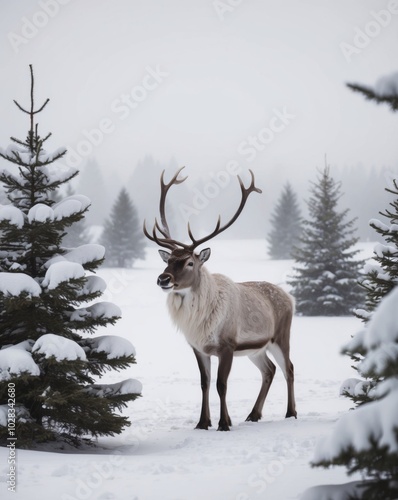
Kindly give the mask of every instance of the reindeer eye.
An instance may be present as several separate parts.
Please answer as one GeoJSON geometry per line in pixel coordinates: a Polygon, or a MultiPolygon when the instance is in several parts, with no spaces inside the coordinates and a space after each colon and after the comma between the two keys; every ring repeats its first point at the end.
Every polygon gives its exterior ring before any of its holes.
{"type": "Polygon", "coordinates": [[[190,267],[193,267],[194,263],[192,261],[188,263],[189,268],[190,267]]]}

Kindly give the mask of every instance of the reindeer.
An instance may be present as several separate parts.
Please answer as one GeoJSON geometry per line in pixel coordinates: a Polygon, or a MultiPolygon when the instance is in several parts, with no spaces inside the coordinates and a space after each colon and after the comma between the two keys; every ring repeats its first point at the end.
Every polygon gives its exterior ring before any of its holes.
{"type": "Polygon", "coordinates": [[[219,360],[217,379],[217,389],[220,399],[220,418],[217,430],[230,431],[231,422],[226,403],[227,382],[234,356],[246,355],[260,370],[262,377],[261,388],[253,409],[245,420],[255,422],[261,419],[263,406],[276,370],[275,366],[266,353],[271,353],[283,371],[287,384],[287,417],[297,417],[294,394],[294,369],[289,357],[290,330],[294,307],[292,297],[278,286],[267,282],[250,282],[236,283],[222,274],[212,274],[202,265],[209,259],[211,251],[208,247],[195,254],[196,248],[224,231],[234,223],[242,211],[251,192],[262,193],[254,184],[254,175],[251,169],[251,185],[246,189],[241,178],[237,176],[241,189],[241,201],[235,215],[222,227],[220,215],[212,234],[196,240],[188,222],[188,234],[192,243],[186,244],[172,238],[166,218],[165,209],[166,196],[171,186],[181,184],[188,177],[178,178],[183,166],[168,183],[164,183],[164,170],[161,176],[161,193],[159,206],[161,226],[156,219],[151,235],[147,230],[145,220],[143,228],[146,237],[158,245],[171,251],[159,250],[159,254],[167,266],[156,282],[168,294],[167,303],[172,320],[185,336],[196,357],[200,372],[202,395],[202,402],[200,418],[196,428],[207,430],[211,425],[209,405],[209,390],[211,374],[210,356],[217,356],[219,360]]]}

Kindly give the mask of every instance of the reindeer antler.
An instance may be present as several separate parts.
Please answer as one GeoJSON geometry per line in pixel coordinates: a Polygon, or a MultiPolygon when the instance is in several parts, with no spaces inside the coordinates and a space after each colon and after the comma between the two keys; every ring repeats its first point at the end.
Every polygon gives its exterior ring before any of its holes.
{"type": "Polygon", "coordinates": [[[161,194],[159,207],[161,222],[163,227],[160,226],[156,218],[151,236],[146,230],[145,220],[143,229],[145,234],[150,240],[155,242],[159,245],[172,250],[178,247],[191,251],[203,243],[213,238],[227,229],[237,220],[243,209],[249,196],[253,192],[263,193],[260,189],[255,186],[255,179],[252,170],[249,170],[251,177],[251,182],[248,188],[245,187],[241,178],[237,175],[240,184],[242,197],[241,202],[236,212],[229,222],[221,227],[221,216],[219,216],[215,227],[212,233],[200,239],[196,240],[192,233],[189,222],[188,225],[188,235],[192,242],[191,244],[185,244],[171,238],[170,232],[165,213],[165,202],[168,191],[173,184],[177,185],[185,181],[188,178],[178,179],[178,175],[184,167],[182,166],[167,185],[164,181],[164,170],[161,176],[161,194]],[[164,237],[158,237],[157,231],[164,237]]]}
{"type": "Polygon", "coordinates": [[[170,232],[165,213],[165,203],[167,194],[171,186],[180,184],[186,180],[187,178],[178,179],[179,173],[186,167],[181,167],[173,177],[169,183],[164,183],[164,178],[165,170],[163,170],[160,180],[161,189],[161,193],[159,205],[160,220],[163,227],[160,226],[156,218],[155,219],[155,223],[152,231],[152,235],[149,234],[146,228],[146,222],[144,219],[143,229],[145,236],[159,245],[172,250],[176,248],[177,246],[186,247],[186,245],[171,238],[170,232]],[[157,235],[157,231],[164,237],[162,238],[157,235]]]}
{"type": "Polygon", "coordinates": [[[249,170],[251,175],[251,185],[246,189],[240,176],[237,177],[239,181],[241,189],[242,197],[241,202],[236,212],[229,222],[223,226],[221,226],[221,216],[219,216],[214,230],[209,235],[197,240],[193,237],[190,226],[188,222],[188,232],[189,236],[192,241],[190,248],[194,249],[203,243],[210,240],[217,235],[221,233],[231,226],[237,219],[241,213],[245,205],[247,200],[250,193],[254,192],[262,193],[262,191],[254,185],[255,179],[252,170],[249,170]]]}

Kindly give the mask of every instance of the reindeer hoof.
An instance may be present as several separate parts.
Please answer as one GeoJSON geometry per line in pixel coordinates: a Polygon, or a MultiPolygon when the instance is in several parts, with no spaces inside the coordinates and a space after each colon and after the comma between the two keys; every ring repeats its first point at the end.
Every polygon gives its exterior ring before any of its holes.
{"type": "Polygon", "coordinates": [[[293,412],[288,410],[285,417],[286,418],[295,417],[293,418],[297,419],[297,413],[298,412],[294,411],[293,412]]]}
{"type": "Polygon", "coordinates": [[[203,421],[205,422],[200,421],[196,426],[195,429],[199,429],[208,430],[209,427],[212,427],[211,421],[203,421]]]}
{"type": "Polygon", "coordinates": [[[261,415],[256,414],[258,413],[251,412],[246,419],[247,422],[257,422],[261,419],[261,415]]]}
{"type": "Polygon", "coordinates": [[[221,422],[220,420],[217,431],[230,431],[230,429],[229,425],[233,425],[229,422],[229,424],[226,422],[221,422]]]}

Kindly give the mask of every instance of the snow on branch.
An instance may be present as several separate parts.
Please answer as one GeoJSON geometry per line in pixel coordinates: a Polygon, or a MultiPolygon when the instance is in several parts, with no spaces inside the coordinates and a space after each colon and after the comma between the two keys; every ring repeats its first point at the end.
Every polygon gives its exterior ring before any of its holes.
{"type": "Polygon", "coordinates": [[[82,347],[72,340],[53,334],[44,334],[35,343],[31,351],[38,354],[42,354],[47,358],[54,356],[57,361],[68,360],[77,360],[77,359],[85,361],[87,359],[84,351],[82,347]]]}
{"type": "Polygon", "coordinates": [[[397,254],[397,248],[394,246],[385,245],[381,243],[377,243],[374,248],[374,253],[380,258],[384,258],[382,257],[386,255],[390,256],[393,256],[397,254]]]}
{"type": "Polygon", "coordinates": [[[99,302],[90,306],[85,308],[81,308],[77,309],[71,313],[70,320],[73,321],[85,321],[88,319],[103,319],[120,318],[122,314],[120,308],[113,303],[103,301],[105,302],[99,302]]]}
{"type": "Polygon", "coordinates": [[[391,392],[381,400],[374,401],[361,406],[353,411],[343,415],[337,423],[331,434],[319,442],[315,450],[314,461],[316,463],[333,461],[335,457],[352,448],[358,453],[370,450],[376,441],[381,449],[384,445],[392,454],[398,452],[398,444],[396,438],[397,423],[396,414],[396,408],[398,408],[398,389],[391,392]]]}
{"type": "Polygon", "coordinates": [[[67,261],[79,264],[83,266],[92,262],[100,261],[104,258],[105,254],[105,250],[104,246],[97,244],[85,244],[68,251],[62,255],[57,255],[51,259],[46,262],[46,267],[50,268],[53,264],[67,261]]]}
{"type": "Polygon", "coordinates": [[[53,208],[56,220],[60,220],[64,218],[70,217],[87,209],[91,205],[91,200],[87,197],[83,195],[72,195],[55,204],[53,208]]]}
{"type": "Polygon", "coordinates": [[[104,279],[98,276],[95,276],[91,275],[86,278],[86,282],[83,287],[78,293],[79,297],[81,295],[87,295],[99,293],[103,293],[106,289],[107,285],[104,279]]]}
{"type": "Polygon", "coordinates": [[[2,272],[0,275],[0,292],[7,296],[18,296],[24,292],[31,296],[38,297],[41,293],[41,288],[39,284],[31,277],[23,273],[12,273],[2,272]]]}
{"type": "MultiPolygon", "coordinates": [[[[18,421],[18,422],[22,422],[33,421],[33,420],[28,410],[22,405],[15,405],[14,410],[15,408],[15,415],[18,421]]],[[[8,415],[9,405],[0,405],[0,426],[7,427],[8,425],[8,415]]]]}
{"type": "Polygon", "coordinates": [[[361,498],[361,493],[363,493],[363,483],[360,481],[355,481],[343,484],[336,484],[316,486],[309,488],[305,492],[300,498],[300,500],[346,500],[350,499],[361,498]]]}
{"type": "MultiPolygon", "coordinates": [[[[331,462],[343,453],[353,449],[355,453],[368,452],[377,443],[378,449],[385,447],[388,453],[398,453],[398,424],[396,414],[398,406],[398,376],[393,376],[379,383],[375,390],[376,400],[363,405],[348,413],[343,415],[336,425],[332,433],[325,439],[319,443],[315,451],[314,464],[320,463],[331,462]]],[[[388,363],[396,364],[398,357],[398,288],[395,288],[382,300],[372,316],[366,328],[362,330],[353,338],[348,347],[353,352],[357,352],[362,349],[367,353],[365,358],[358,366],[359,373],[366,376],[370,369],[378,376],[383,377],[385,368],[388,363]]]]}
{"type": "Polygon", "coordinates": [[[43,281],[42,286],[47,288],[51,290],[57,288],[61,282],[67,282],[73,279],[83,278],[85,274],[85,271],[81,264],[65,261],[55,262],[56,263],[51,264],[46,273],[43,281]]]}
{"type": "Polygon", "coordinates": [[[54,213],[53,209],[49,206],[42,203],[38,203],[30,208],[28,215],[28,219],[29,223],[36,222],[43,222],[50,221],[54,220],[54,213]]]}
{"type": "Polygon", "coordinates": [[[110,359],[121,357],[133,356],[137,355],[135,349],[132,343],[128,340],[124,338],[110,335],[106,335],[86,340],[86,345],[88,345],[92,352],[104,352],[107,354],[107,358],[110,359]]]}
{"type": "Polygon", "coordinates": [[[376,95],[383,97],[398,96],[398,72],[394,72],[394,73],[380,77],[376,82],[374,89],[376,95]]]}
{"type": "Polygon", "coordinates": [[[40,371],[39,367],[34,361],[30,353],[23,349],[8,347],[0,350],[0,381],[6,381],[11,379],[13,375],[19,375],[23,373],[28,373],[34,376],[40,376],[40,371]]]}
{"type": "Polygon", "coordinates": [[[96,244],[84,244],[66,253],[63,257],[69,261],[75,262],[84,265],[90,262],[102,260],[105,255],[105,249],[102,245],[96,244]]]}
{"type": "Polygon", "coordinates": [[[110,384],[96,384],[89,387],[85,390],[90,394],[99,397],[112,397],[121,395],[138,394],[142,394],[142,383],[135,379],[127,379],[118,383],[110,384]]]}
{"type": "Polygon", "coordinates": [[[0,205],[0,222],[4,220],[8,221],[9,223],[18,227],[18,228],[22,228],[24,224],[24,215],[22,211],[18,208],[12,205],[0,205]]]}

